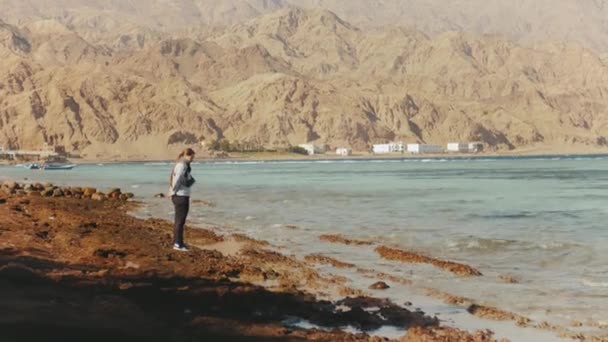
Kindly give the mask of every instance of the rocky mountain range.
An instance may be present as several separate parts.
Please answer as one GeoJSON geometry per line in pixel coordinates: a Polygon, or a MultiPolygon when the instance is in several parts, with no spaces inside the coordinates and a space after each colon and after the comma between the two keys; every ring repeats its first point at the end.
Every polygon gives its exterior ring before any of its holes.
{"type": "Polygon", "coordinates": [[[83,0],[0,0],[0,18],[16,26],[38,19],[56,19],[86,35],[97,35],[114,31],[128,32],[133,25],[159,30],[168,31],[203,25],[232,25],[291,6],[311,9],[320,8],[330,10],[342,18],[360,27],[402,26],[432,35],[450,31],[459,31],[478,34],[499,34],[517,42],[532,43],[548,41],[555,42],[566,41],[579,43],[598,52],[608,53],[608,0],[518,0],[514,2],[495,0],[376,0],[165,0],[111,0],[105,1],[83,0]]]}
{"type": "MultiPolygon", "coordinates": [[[[184,145],[223,138],[268,147],[283,147],[308,142],[368,150],[371,144],[394,140],[434,143],[477,140],[485,142],[490,150],[608,151],[608,67],[602,58],[606,36],[596,41],[592,29],[570,42],[557,36],[547,37],[524,24],[526,34],[519,37],[497,26],[479,24],[480,31],[461,14],[453,26],[425,26],[418,23],[425,8],[439,18],[460,0],[443,7],[436,1],[374,1],[378,8],[373,10],[364,1],[300,1],[301,8],[282,0],[236,1],[147,1],[140,0],[99,2],[79,0],[52,1],[53,6],[39,7],[43,1],[0,0],[1,15],[0,35],[0,145],[12,148],[37,148],[44,142],[63,145],[70,151],[91,158],[161,158],[184,145]],[[395,6],[410,3],[416,11],[399,12],[395,6]],[[342,16],[318,6],[341,9],[342,16]],[[500,34],[484,34],[496,27],[500,34]]],[[[603,1],[568,1],[576,9],[594,11],[584,22],[572,20],[573,25],[589,25],[603,33],[602,21],[594,23],[596,16],[606,12],[603,1]]],[[[536,1],[534,5],[551,7],[549,1],[536,1]]],[[[533,6],[531,1],[521,1],[520,7],[533,6]]],[[[460,13],[469,13],[464,3],[460,13]]]]}

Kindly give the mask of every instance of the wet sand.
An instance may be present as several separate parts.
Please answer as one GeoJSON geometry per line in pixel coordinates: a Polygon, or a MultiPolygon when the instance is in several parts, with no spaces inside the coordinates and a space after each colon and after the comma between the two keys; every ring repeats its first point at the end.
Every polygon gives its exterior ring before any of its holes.
{"type": "MultiPolygon", "coordinates": [[[[470,333],[447,327],[441,327],[438,319],[348,287],[347,279],[319,274],[313,265],[317,263],[353,268],[351,264],[320,255],[312,255],[304,261],[277,252],[266,242],[239,235],[222,236],[209,229],[187,229],[186,238],[193,250],[187,254],[171,250],[171,223],[157,219],[141,220],[128,215],[138,205],[121,196],[76,196],[77,190],[50,191],[51,197],[43,197],[41,192],[4,188],[0,193],[0,329],[4,341],[76,340],[99,341],[118,340],[179,341],[208,340],[269,341],[390,341],[364,333],[386,326],[408,329],[401,341],[493,341],[491,332],[470,333]],[[289,322],[306,321],[324,329],[303,329],[289,322]],[[363,332],[354,335],[340,329],[348,326],[363,332]]],[[[382,275],[368,271],[369,278],[381,281],[382,275]]]]}

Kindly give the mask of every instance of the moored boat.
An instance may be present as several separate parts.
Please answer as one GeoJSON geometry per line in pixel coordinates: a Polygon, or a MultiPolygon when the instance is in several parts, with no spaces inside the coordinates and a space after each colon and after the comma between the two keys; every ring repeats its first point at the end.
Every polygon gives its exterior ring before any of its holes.
{"type": "Polygon", "coordinates": [[[76,165],[58,164],[46,164],[41,167],[44,170],[70,170],[74,168],[75,166],[76,165]]]}
{"type": "Polygon", "coordinates": [[[21,166],[27,169],[33,170],[40,169],[40,166],[38,164],[32,163],[34,164],[29,164],[23,165],[21,166]]]}

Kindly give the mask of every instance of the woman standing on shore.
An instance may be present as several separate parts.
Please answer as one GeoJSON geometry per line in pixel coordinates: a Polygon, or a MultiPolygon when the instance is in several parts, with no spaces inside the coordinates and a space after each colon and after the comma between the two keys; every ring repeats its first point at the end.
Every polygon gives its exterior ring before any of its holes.
{"type": "Polygon", "coordinates": [[[184,242],[184,227],[189,210],[191,192],[191,188],[195,181],[191,174],[191,163],[194,159],[195,153],[190,147],[181,152],[171,174],[170,181],[171,188],[170,191],[171,199],[174,205],[175,209],[174,240],[173,250],[187,252],[188,249],[184,242]]]}

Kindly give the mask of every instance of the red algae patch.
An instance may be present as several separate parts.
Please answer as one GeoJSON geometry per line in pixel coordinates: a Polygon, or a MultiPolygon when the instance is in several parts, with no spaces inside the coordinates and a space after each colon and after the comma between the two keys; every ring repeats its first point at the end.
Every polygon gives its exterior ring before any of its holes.
{"type": "MultiPolygon", "coordinates": [[[[427,289],[426,294],[431,297],[441,300],[446,304],[466,307],[469,313],[479,318],[497,321],[514,321],[518,327],[531,328],[542,330],[556,332],[560,337],[585,341],[608,342],[608,336],[594,336],[594,335],[571,331],[564,327],[552,324],[546,321],[535,323],[529,318],[494,307],[475,304],[473,299],[456,296],[433,289],[427,289]]],[[[584,324],[578,321],[573,321],[571,324],[572,327],[580,327],[584,324]]]]}
{"type": "MultiPolygon", "coordinates": [[[[410,329],[409,328],[407,335],[399,340],[401,342],[453,342],[457,341],[462,342],[492,342],[496,341],[492,332],[488,330],[478,331],[473,334],[458,329],[446,327],[436,328],[430,329],[422,327],[415,327],[410,329]]],[[[499,342],[506,342],[509,340],[502,340],[499,342]]]]}
{"type": "Polygon", "coordinates": [[[206,200],[196,199],[191,201],[193,202],[191,203],[196,204],[200,204],[200,205],[212,208],[215,208],[216,206],[217,205],[213,202],[206,200]]]}
{"type": "Polygon", "coordinates": [[[429,296],[440,300],[447,304],[466,307],[468,312],[473,315],[481,318],[499,321],[514,321],[521,326],[527,326],[531,321],[530,319],[504,310],[493,307],[475,304],[473,299],[453,295],[433,289],[427,289],[426,294],[429,296]]]}
{"type": "Polygon", "coordinates": [[[497,308],[473,304],[468,307],[467,311],[473,315],[482,318],[494,320],[499,321],[516,321],[520,325],[526,325],[531,321],[528,318],[506,311],[497,308]]]}
{"type": "Polygon", "coordinates": [[[373,242],[361,240],[352,239],[345,237],[341,235],[322,235],[318,237],[322,241],[333,243],[349,245],[362,246],[368,246],[373,245],[373,242]]]}
{"type": "Polygon", "coordinates": [[[364,291],[356,289],[347,286],[343,286],[338,289],[338,293],[340,296],[347,297],[362,297],[367,295],[364,291]]]}
{"type": "Polygon", "coordinates": [[[233,234],[232,237],[235,241],[248,243],[255,246],[269,246],[271,245],[267,241],[257,240],[243,234],[233,234]]]}
{"type": "Polygon", "coordinates": [[[441,260],[425,256],[420,254],[392,248],[381,246],[376,248],[376,252],[383,258],[388,260],[412,263],[429,264],[434,266],[451,272],[460,276],[482,276],[481,272],[471,266],[454,262],[441,260]]]}
{"type": "Polygon", "coordinates": [[[337,268],[354,268],[355,266],[354,264],[346,263],[330,257],[319,254],[312,254],[314,255],[309,255],[304,258],[308,262],[320,264],[324,264],[333,266],[337,268]]]}
{"type": "MultiPolygon", "coordinates": [[[[58,315],[74,318],[53,331],[53,335],[68,333],[81,341],[113,331],[151,341],[166,341],[178,336],[188,340],[230,340],[234,339],[348,341],[383,341],[387,339],[363,334],[352,334],[339,330],[345,326],[357,326],[363,331],[374,331],[384,326],[407,327],[419,326],[438,327],[439,321],[420,312],[413,312],[385,300],[368,297],[361,291],[344,286],[346,278],[323,278],[303,261],[255,246],[244,247],[237,255],[225,255],[216,250],[196,248],[199,244],[207,248],[235,241],[229,236],[224,238],[209,230],[190,229],[186,231],[186,241],[194,242],[189,253],[172,251],[172,223],[155,219],[143,220],[127,215],[133,205],[125,201],[97,201],[90,199],[29,197],[25,199],[16,196],[9,196],[0,207],[0,289],[19,313],[19,320],[24,323],[3,328],[3,336],[19,336],[20,340],[36,341],[27,333],[53,325],[58,315]],[[283,326],[283,322],[290,317],[297,317],[316,325],[334,328],[330,331],[283,326]],[[320,300],[314,293],[314,289],[331,290],[350,297],[338,301],[320,300]],[[270,289],[250,283],[247,279],[269,282],[270,289]],[[49,296],[56,300],[48,302],[49,296]],[[49,308],[41,311],[37,307],[49,308]]],[[[9,312],[3,318],[12,320],[15,316],[9,312]]],[[[103,335],[115,340],[120,335],[103,335]]]]}
{"type": "Polygon", "coordinates": [[[500,280],[506,283],[513,284],[518,284],[520,281],[516,278],[510,275],[501,275],[497,278],[500,280]]]}
{"type": "Polygon", "coordinates": [[[425,293],[429,296],[440,300],[447,304],[452,305],[464,306],[467,307],[473,304],[474,300],[467,298],[453,295],[433,289],[427,289],[425,293]]]}
{"type": "Polygon", "coordinates": [[[398,283],[402,285],[406,285],[407,286],[412,284],[411,280],[405,278],[394,276],[389,274],[368,269],[361,268],[357,268],[357,272],[364,275],[365,277],[370,278],[378,278],[378,279],[390,281],[394,283],[398,283]]]}

